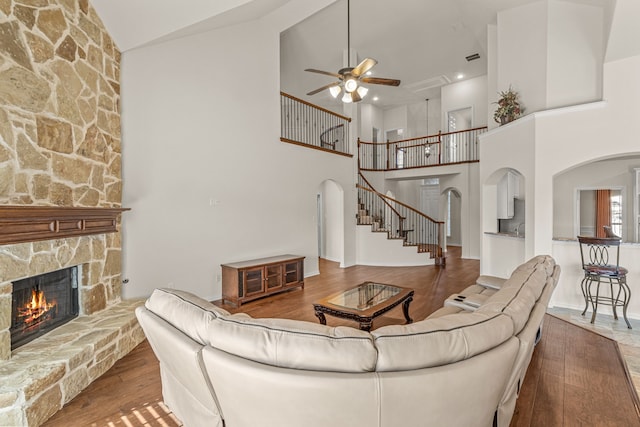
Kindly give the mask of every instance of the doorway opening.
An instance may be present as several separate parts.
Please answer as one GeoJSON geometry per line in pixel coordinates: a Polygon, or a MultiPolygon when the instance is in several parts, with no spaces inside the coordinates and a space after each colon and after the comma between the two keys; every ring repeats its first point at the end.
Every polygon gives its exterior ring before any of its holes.
{"type": "Polygon", "coordinates": [[[318,252],[318,257],[336,262],[344,263],[344,193],[342,188],[339,184],[332,180],[326,180],[321,183],[319,191],[317,195],[317,210],[318,252]]]}
{"type": "Polygon", "coordinates": [[[448,189],[444,191],[445,201],[445,224],[446,228],[447,244],[459,246],[462,244],[461,235],[461,195],[459,191],[455,189],[448,189]]]}

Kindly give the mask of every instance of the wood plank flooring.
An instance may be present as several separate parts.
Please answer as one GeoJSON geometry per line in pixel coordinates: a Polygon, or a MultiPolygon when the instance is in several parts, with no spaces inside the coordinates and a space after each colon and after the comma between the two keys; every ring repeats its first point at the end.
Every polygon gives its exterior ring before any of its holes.
{"type": "MultiPolygon", "coordinates": [[[[536,348],[518,400],[511,426],[640,426],[635,394],[628,385],[625,369],[617,351],[615,342],[551,316],[546,315],[542,341],[536,348]]],[[[432,266],[418,267],[376,267],[356,266],[340,270],[336,263],[320,260],[321,275],[305,279],[305,290],[295,290],[249,303],[238,309],[222,306],[234,312],[245,312],[256,317],[280,317],[317,322],[311,304],[327,295],[368,280],[410,287],[417,290],[409,311],[414,320],[421,320],[441,306],[445,298],[473,283],[479,272],[479,261],[459,259],[460,248],[452,248],[448,253],[446,269],[432,266]]],[[[180,426],[179,422],[163,404],[158,364],[148,343],[144,342],[45,423],[44,427],[92,426],[180,426]]],[[[374,329],[383,325],[405,323],[399,306],[374,321],[374,329]]],[[[357,325],[353,322],[327,316],[328,325],[357,325]]]]}
{"type": "Polygon", "coordinates": [[[535,350],[524,381],[511,425],[516,426],[640,426],[640,404],[615,341],[550,315],[546,315],[542,338],[535,350]]]}

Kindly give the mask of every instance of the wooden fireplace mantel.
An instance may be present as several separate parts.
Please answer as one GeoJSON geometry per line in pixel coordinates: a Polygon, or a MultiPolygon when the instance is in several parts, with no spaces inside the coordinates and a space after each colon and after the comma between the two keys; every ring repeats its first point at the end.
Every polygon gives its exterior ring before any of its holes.
{"type": "Polygon", "coordinates": [[[64,238],[86,235],[108,233],[117,231],[116,226],[118,215],[130,208],[68,207],[42,206],[25,205],[17,206],[0,205],[0,245],[64,238]]]}

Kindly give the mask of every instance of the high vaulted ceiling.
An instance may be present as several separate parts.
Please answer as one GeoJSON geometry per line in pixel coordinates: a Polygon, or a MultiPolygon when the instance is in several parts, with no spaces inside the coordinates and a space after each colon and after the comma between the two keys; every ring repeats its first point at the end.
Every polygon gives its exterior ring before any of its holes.
{"type": "MultiPolygon", "coordinates": [[[[373,70],[373,76],[399,79],[403,82],[399,88],[368,84],[370,90],[365,102],[372,102],[373,96],[378,96],[377,106],[385,107],[422,101],[426,98],[439,98],[441,86],[458,80],[459,73],[467,80],[487,73],[487,25],[496,22],[497,11],[534,0],[397,0],[392,3],[387,0],[351,0],[351,48],[356,51],[359,60],[370,57],[379,61],[373,70]],[[478,53],[479,59],[469,62],[464,57],[478,53]]],[[[299,96],[333,81],[331,77],[304,72],[304,68],[314,68],[334,72],[343,67],[343,56],[347,46],[347,0],[340,0],[283,33],[281,40],[281,85],[283,90],[299,96]]],[[[323,105],[332,101],[326,90],[307,100],[323,105]]]]}
{"type": "MultiPolygon", "coordinates": [[[[403,82],[399,88],[371,85],[366,101],[371,103],[374,95],[379,96],[378,105],[383,108],[438,97],[442,85],[458,80],[457,75],[462,73],[465,79],[487,74],[487,24],[496,23],[496,12],[540,0],[393,0],[351,0],[351,48],[358,54],[358,61],[369,56],[379,61],[373,71],[373,76],[399,79],[403,82]],[[476,53],[480,55],[479,59],[469,62],[464,57],[476,53]]],[[[260,18],[291,0],[90,0],[122,52],[148,44],[228,25],[260,18]]],[[[335,72],[344,66],[343,55],[347,46],[347,0],[338,0],[329,6],[284,32],[281,38],[281,89],[298,96],[332,82],[332,77],[304,72],[305,67],[335,72]]],[[[340,102],[330,98],[326,90],[309,99],[316,103],[340,102]]],[[[588,4],[603,5],[611,0],[568,0],[588,4]]]]}

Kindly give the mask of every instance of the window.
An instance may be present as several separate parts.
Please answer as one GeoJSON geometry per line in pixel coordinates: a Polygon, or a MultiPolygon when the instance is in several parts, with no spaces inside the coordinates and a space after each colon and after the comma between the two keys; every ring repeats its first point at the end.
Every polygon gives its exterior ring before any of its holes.
{"type": "Polygon", "coordinates": [[[611,225],[613,233],[618,236],[622,236],[622,196],[619,191],[616,193],[612,192],[610,200],[611,200],[611,225]]]}

